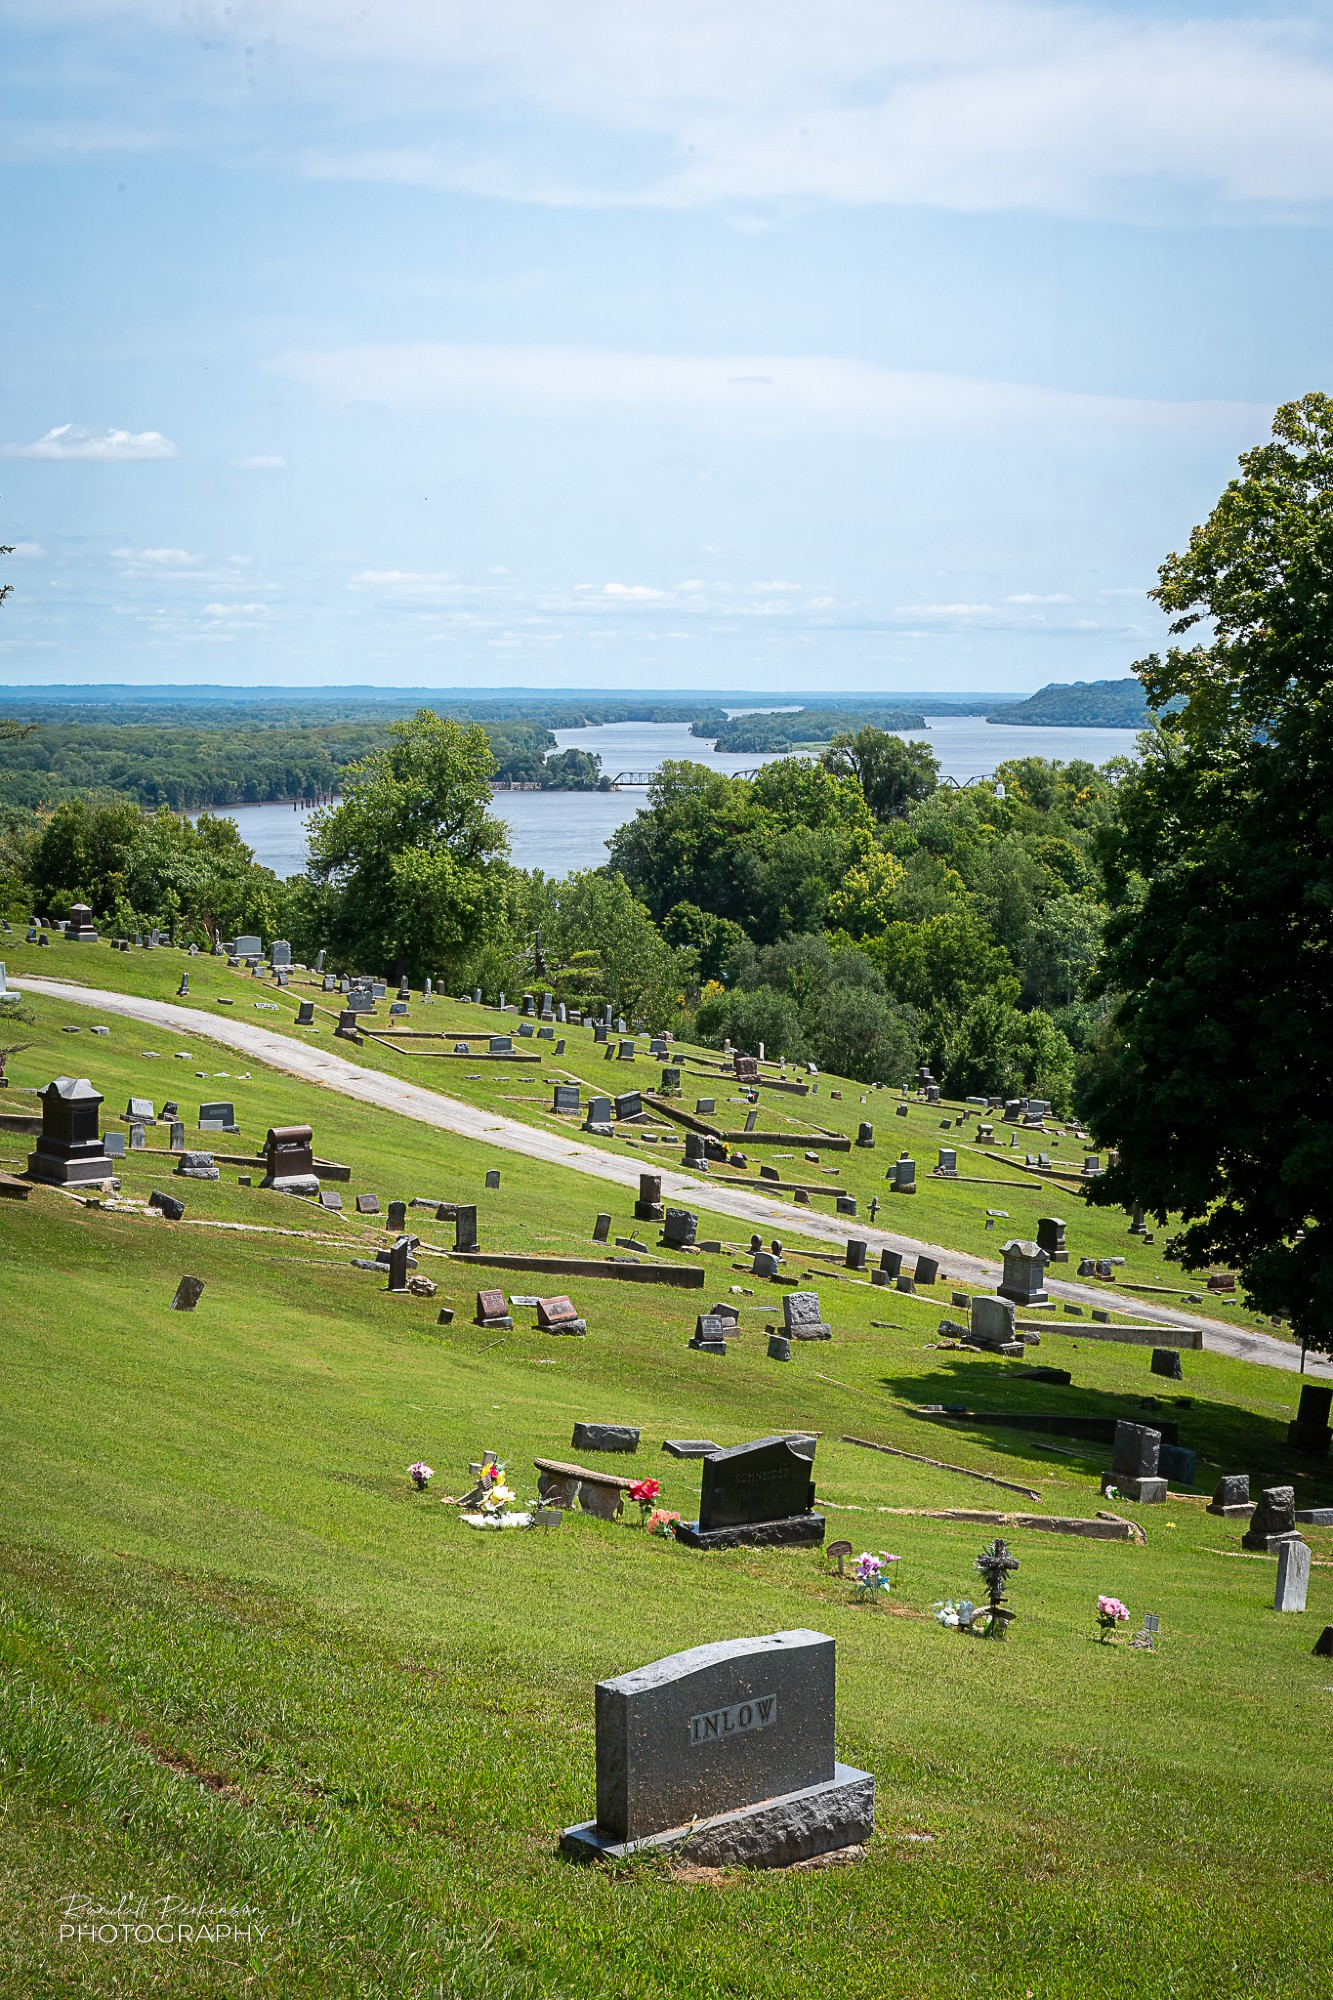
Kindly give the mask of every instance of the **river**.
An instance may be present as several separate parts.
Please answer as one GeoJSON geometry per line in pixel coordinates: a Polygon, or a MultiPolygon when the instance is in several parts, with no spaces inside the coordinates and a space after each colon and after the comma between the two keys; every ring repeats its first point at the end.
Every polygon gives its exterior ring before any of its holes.
{"type": "MultiPolygon", "coordinates": [[[[609,792],[496,792],[493,810],[509,827],[512,857],[517,865],[559,877],[604,862],[606,840],[647,801],[644,789],[609,792]]],[[[1097,763],[1135,752],[1135,730],[990,725],[981,717],[929,716],[927,729],[902,732],[930,743],[945,776],[959,781],[992,773],[1001,762],[1028,755],[1068,761],[1079,757],[1097,763]]],[[[710,741],[693,737],[685,724],[626,723],[555,732],[557,747],[587,749],[601,756],[604,775],[653,770],[669,759],[688,759],[726,773],[752,769],[772,759],[755,754],[715,752],[710,741]]],[[[258,861],[283,877],[301,871],[307,859],[306,815],[280,803],[237,806],[218,810],[234,820],[258,861]]]]}

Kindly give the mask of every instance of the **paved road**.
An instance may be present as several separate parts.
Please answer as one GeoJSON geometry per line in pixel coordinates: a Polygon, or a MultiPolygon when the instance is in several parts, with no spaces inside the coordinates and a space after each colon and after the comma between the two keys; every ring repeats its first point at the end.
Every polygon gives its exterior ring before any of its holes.
{"type": "MultiPolygon", "coordinates": [[[[267,1065],[379,1109],[392,1111],[426,1125],[636,1190],[641,1164],[365,1067],[324,1047],[297,1041],[242,1019],[201,1015],[173,1004],[29,975],[21,980],[23,990],[131,1018],[185,1040],[206,1038],[267,1065]]],[[[875,1251],[886,1246],[914,1257],[922,1252],[939,1258],[943,1270],[961,1280],[994,1284],[1001,1274],[1001,1264],[850,1220],[780,1205],[751,1189],[674,1172],[654,1160],[651,1170],[661,1172],[664,1196],[694,1203],[763,1232],[797,1228],[803,1236],[841,1246],[852,1236],[864,1238],[875,1251]]],[[[1143,1306],[1143,1316],[1164,1324],[1203,1330],[1207,1349],[1252,1362],[1294,1371],[1300,1369],[1300,1350],[1272,1336],[1226,1325],[1190,1311],[1151,1303],[1143,1306]]],[[[1047,1277],[1047,1290],[1054,1296],[1124,1312],[1127,1295],[1047,1277]]],[[[1333,1361],[1310,1355],[1306,1373],[1333,1379],[1333,1361]]],[[[1076,1335],[1077,1329],[1064,1322],[1061,1329],[1076,1335]]]]}

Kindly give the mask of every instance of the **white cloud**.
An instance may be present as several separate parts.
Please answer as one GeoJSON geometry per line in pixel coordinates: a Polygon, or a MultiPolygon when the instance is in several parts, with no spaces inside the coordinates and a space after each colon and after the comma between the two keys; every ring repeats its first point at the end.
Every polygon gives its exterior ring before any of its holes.
{"type": "Polygon", "coordinates": [[[337,402],[375,401],[400,410],[492,406],[572,417],[591,411],[683,414],[744,424],[818,424],[900,435],[960,435],[1013,430],[1059,436],[1122,435],[1127,429],[1202,433],[1240,442],[1267,426],[1268,406],[1211,400],[1194,402],[1123,398],[1019,383],[888,368],[844,357],[806,356],[764,360],[760,365],[771,383],[758,403],[736,387],[738,358],[653,354],[570,348],[403,343],[328,350],[292,350],[276,357],[270,366],[337,402]]]}
{"type": "Polygon", "coordinates": [[[1070,595],[1063,593],[1040,594],[1027,592],[1008,595],[1004,601],[1010,604],[1025,605],[1070,604],[1073,600],[1070,595]]]}
{"type": "Polygon", "coordinates": [[[916,617],[945,617],[968,616],[993,612],[993,607],[986,603],[966,603],[958,602],[903,605],[897,607],[897,615],[916,617]]]}
{"type": "Polygon", "coordinates": [[[230,604],[215,602],[207,604],[204,608],[207,615],[219,618],[228,618],[244,616],[267,616],[270,608],[261,602],[230,604]]]}
{"type": "Polygon", "coordinates": [[[22,559],[39,559],[45,556],[47,552],[41,544],[34,542],[19,542],[12,546],[11,551],[13,555],[22,559]]]}
{"type": "Polygon", "coordinates": [[[107,462],[127,462],[173,458],[179,455],[177,446],[157,431],[134,433],[120,429],[91,430],[71,423],[53,428],[32,443],[0,445],[0,456],[36,460],[97,460],[107,462]]]}
{"type": "Polygon", "coordinates": [[[186,569],[198,566],[205,558],[182,549],[167,547],[139,549],[122,548],[113,550],[112,555],[117,559],[157,570],[186,569]]]}
{"type": "Polygon", "coordinates": [[[231,461],[233,468],[253,470],[274,470],[287,468],[287,461],[282,456],[260,454],[231,461]]]}
{"type": "Polygon", "coordinates": [[[660,589],[642,585],[629,585],[617,582],[608,582],[601,587],[601,595],[606,598],[638,602],[661,602],[667,598],[668,593],[660,589]]]}

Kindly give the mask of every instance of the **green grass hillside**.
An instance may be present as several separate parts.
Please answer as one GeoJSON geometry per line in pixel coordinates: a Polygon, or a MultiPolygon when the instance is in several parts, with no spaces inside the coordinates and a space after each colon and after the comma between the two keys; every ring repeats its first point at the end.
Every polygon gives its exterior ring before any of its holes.
{"type": "MultiPolygon", "coordinates": [[[[312,1122],[319,1152],[352,1168],[343,1216],[240,1183],[233,1165],[216,1185],[169,1179],[170,1159],[130,1154],[116,1205],[93,1208],[51,1189],[0,1204],[0,1990],[17,1995],[436,1995],[458,2000],[777,2000],[797,1989],[828,2000],[962,1993],[1006,1996],[1322,1996],[1328,1992],[1332,1664],[1310,1654],[1333,1609],[1333,1531],[1309,1530],[1316,1560],[1305,1617],[1273,1612],[1274,1562],[1238,1554],[1241,1525],[1206,1515],[1201,1498],[1222,1469],[1295,1478],[1302,1505],[1333,1501],[1333,1474],[1285,1451],[1299,1378],[1209,1352],[1186,1354],[1180,1385],[1150,1376],[1147,1351],[1051,1333],[1035,1357],[1071,1368],[1069,1389],[1025,1382],[1020,1367],[937,1347],[949,1282],[913,1299],[841,1276],[789,1209],[787,1268],[814,1273],[835,1338],[769,1363],[763,1329],[781,1300],[733,1248],[702,1256],[704,1291],[462,1268],[445,1254],[453,1233],[423,1209],[412,1216],[439,1299],[397,1298],[350,1261],[386,1239],[382,1223],[350,1214],[354,1193],[477,1201],[484,1249],[588,1254],[599,1207],[627,1234],[631,1197],[606,1183],[446,1134],[245,1061],[206,1038],[219,994],[250,1010],[257,983],[192,961],[198,1033],[185,1040],[56,1000],[33,1000],[3,1110],[56,1073],[90,1074],[115,1114],[129,1096],[234,1098],[247,1151],[271,1123],[312,1122]],[[813,1625],[839,1641],[839,1755],[876,1774],[879,1829],[863,1863],[804,1874],[699,1874],[658,1861],[584,1870],[557,1856],[558,1829],[594,1806],[592,1683],[700,1641],[813,1625]],[[469,1461],[494,1448],[526,1495],[537,1455],[567,1456],[578,1417],[641,1424],[635,1473],[660,1478],[666,1505],[693,1513],[700,1471],[659,1453],[662,1438],[817,1430],[816,1480],[831,1534],[902,1557],[892,1611],[865,1609],[813,1550],[693,1554],[624,1523],[571,1517],[557,1530],[489,1537],[465,1529],[441,1497],[466,1490],[469,1461]],[[965,1640],[935,1623],[932,1603],[977,1591],[972,1559],[990,1530],[917,1511],[978,1506],[1091,1516],[1106,1448],[915,1414],[943,1404],[1173,1418],[1200,1455],[1199,1494],[1140,1511],[1147,1545],[1099,1543],[1013,1528],[1015,1630],[1003,1648],[965,1640]],[[475,1286],[569,1290],[589,1322],[584,1341],[540,1335],[527,1307],[507,1337],[471,1324],[475,1286]],[[186,1944],[61,1940],[62,1911],[159,1909],[209,1933],[186,1944]],[[1097,1592],[1162,1617],[1156,1654],[1095,1642],[1097,1592]],[[687,1351],[694,1313],[718,1296],[741,1308],[742,1336],[723,1360],[687,1351]],[[1040,1499],[841,1442],[847,1432],[1028,1486],[1040,1499]],[[154,1186],[185,1196],[179,1224],[145,1212],[154,1186]],[[193,1315],[169,1310],[182,1272],[206,1284],[193,1315]],[[420,1456],[438,1475],[419,1495],[404,1470],[420,1456]]],[[[471,1083],[467,1064],[338,1049],[538,1123],[555,1073],[649,1080],[658,1066],[605,1064],[576,1030],[560,1063],[471,1083]]],[[[1016,1194],[931,1183],[880,1220],[961,1249],[990,1249],[982,1210],[1000,1205],[1024,1234],[1052,1199],[1013,1176],[1016,1194]]],[[[68,947],[10,950],[7,967],[172,996],[181,958],[68,947]]],[[[876,1152],[826,1156],[857,1194],[879,1190],[901,1124],[923,1167],[942,1112],[899,1119],[879,1092],[876,1152]]],[[[1079,1244],[1113,1240],[1150,1282],[1174,1282],[1116,1218],[1064,1207],[1079,1244]]],[[[795,1113],[845,1131],[866,1115],[854,1086],[828,1079],[795,1113]]],[[[701,1203],[700,1234],[739,1247],[748,1234],[701,1203]]],[[[20,1164],[27,1141],[1,1134],[0,1167],[20,1164]]]]}

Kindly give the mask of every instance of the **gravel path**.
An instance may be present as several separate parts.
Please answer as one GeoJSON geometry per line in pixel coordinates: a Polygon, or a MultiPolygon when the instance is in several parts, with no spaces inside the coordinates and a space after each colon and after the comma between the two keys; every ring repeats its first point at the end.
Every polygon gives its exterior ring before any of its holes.
{"type": "MultiPolygon", "coordinates": [[[[639,1172],[649,1164],[609,1153],[368,1068],[320,1046],[301,1043],[244,1020],[199,1014],[170,1003],[25,975],[20,984],[25,991],[128,1017],[184,1040],[205,1038],[308,1082],[319,1084],[364,1104],[397,1113],[429,1126],[637,1191],[639,1172]]],[[[778,1205],[756,1191],[675,1172],[653,1160],[651,1170],[661,1173],[664,1198],[694,1203],[765,1233],[798,1230],[803,1236],[841,1247],[852,1236],[864,1238],[874,1251],[887,1247],[914,1257],[922,1252],[939,1258],[943,1271],[961,1280],[994,1284],[1002,1273],[999,1263],[843,1218],[778,1205]]],[[[1216,1322],[1200,1314],[1048,1277],[1046,1286],[1051,1296],[1120,1311],[1141,1304],[1143,1319],[1203,1331],[1208,1350],[1295,1372],[1300,1369],[1300,1349],[1269,1335],[1216,1322]]],[[[1333,1377],[1333,1360],[1310,1354],[1305,1372],[1323,1378],[1333,1377]]],[[[1073,1336],[1079,1330],[1065,1320],[1061,1327],[1073,1336]]]]}

